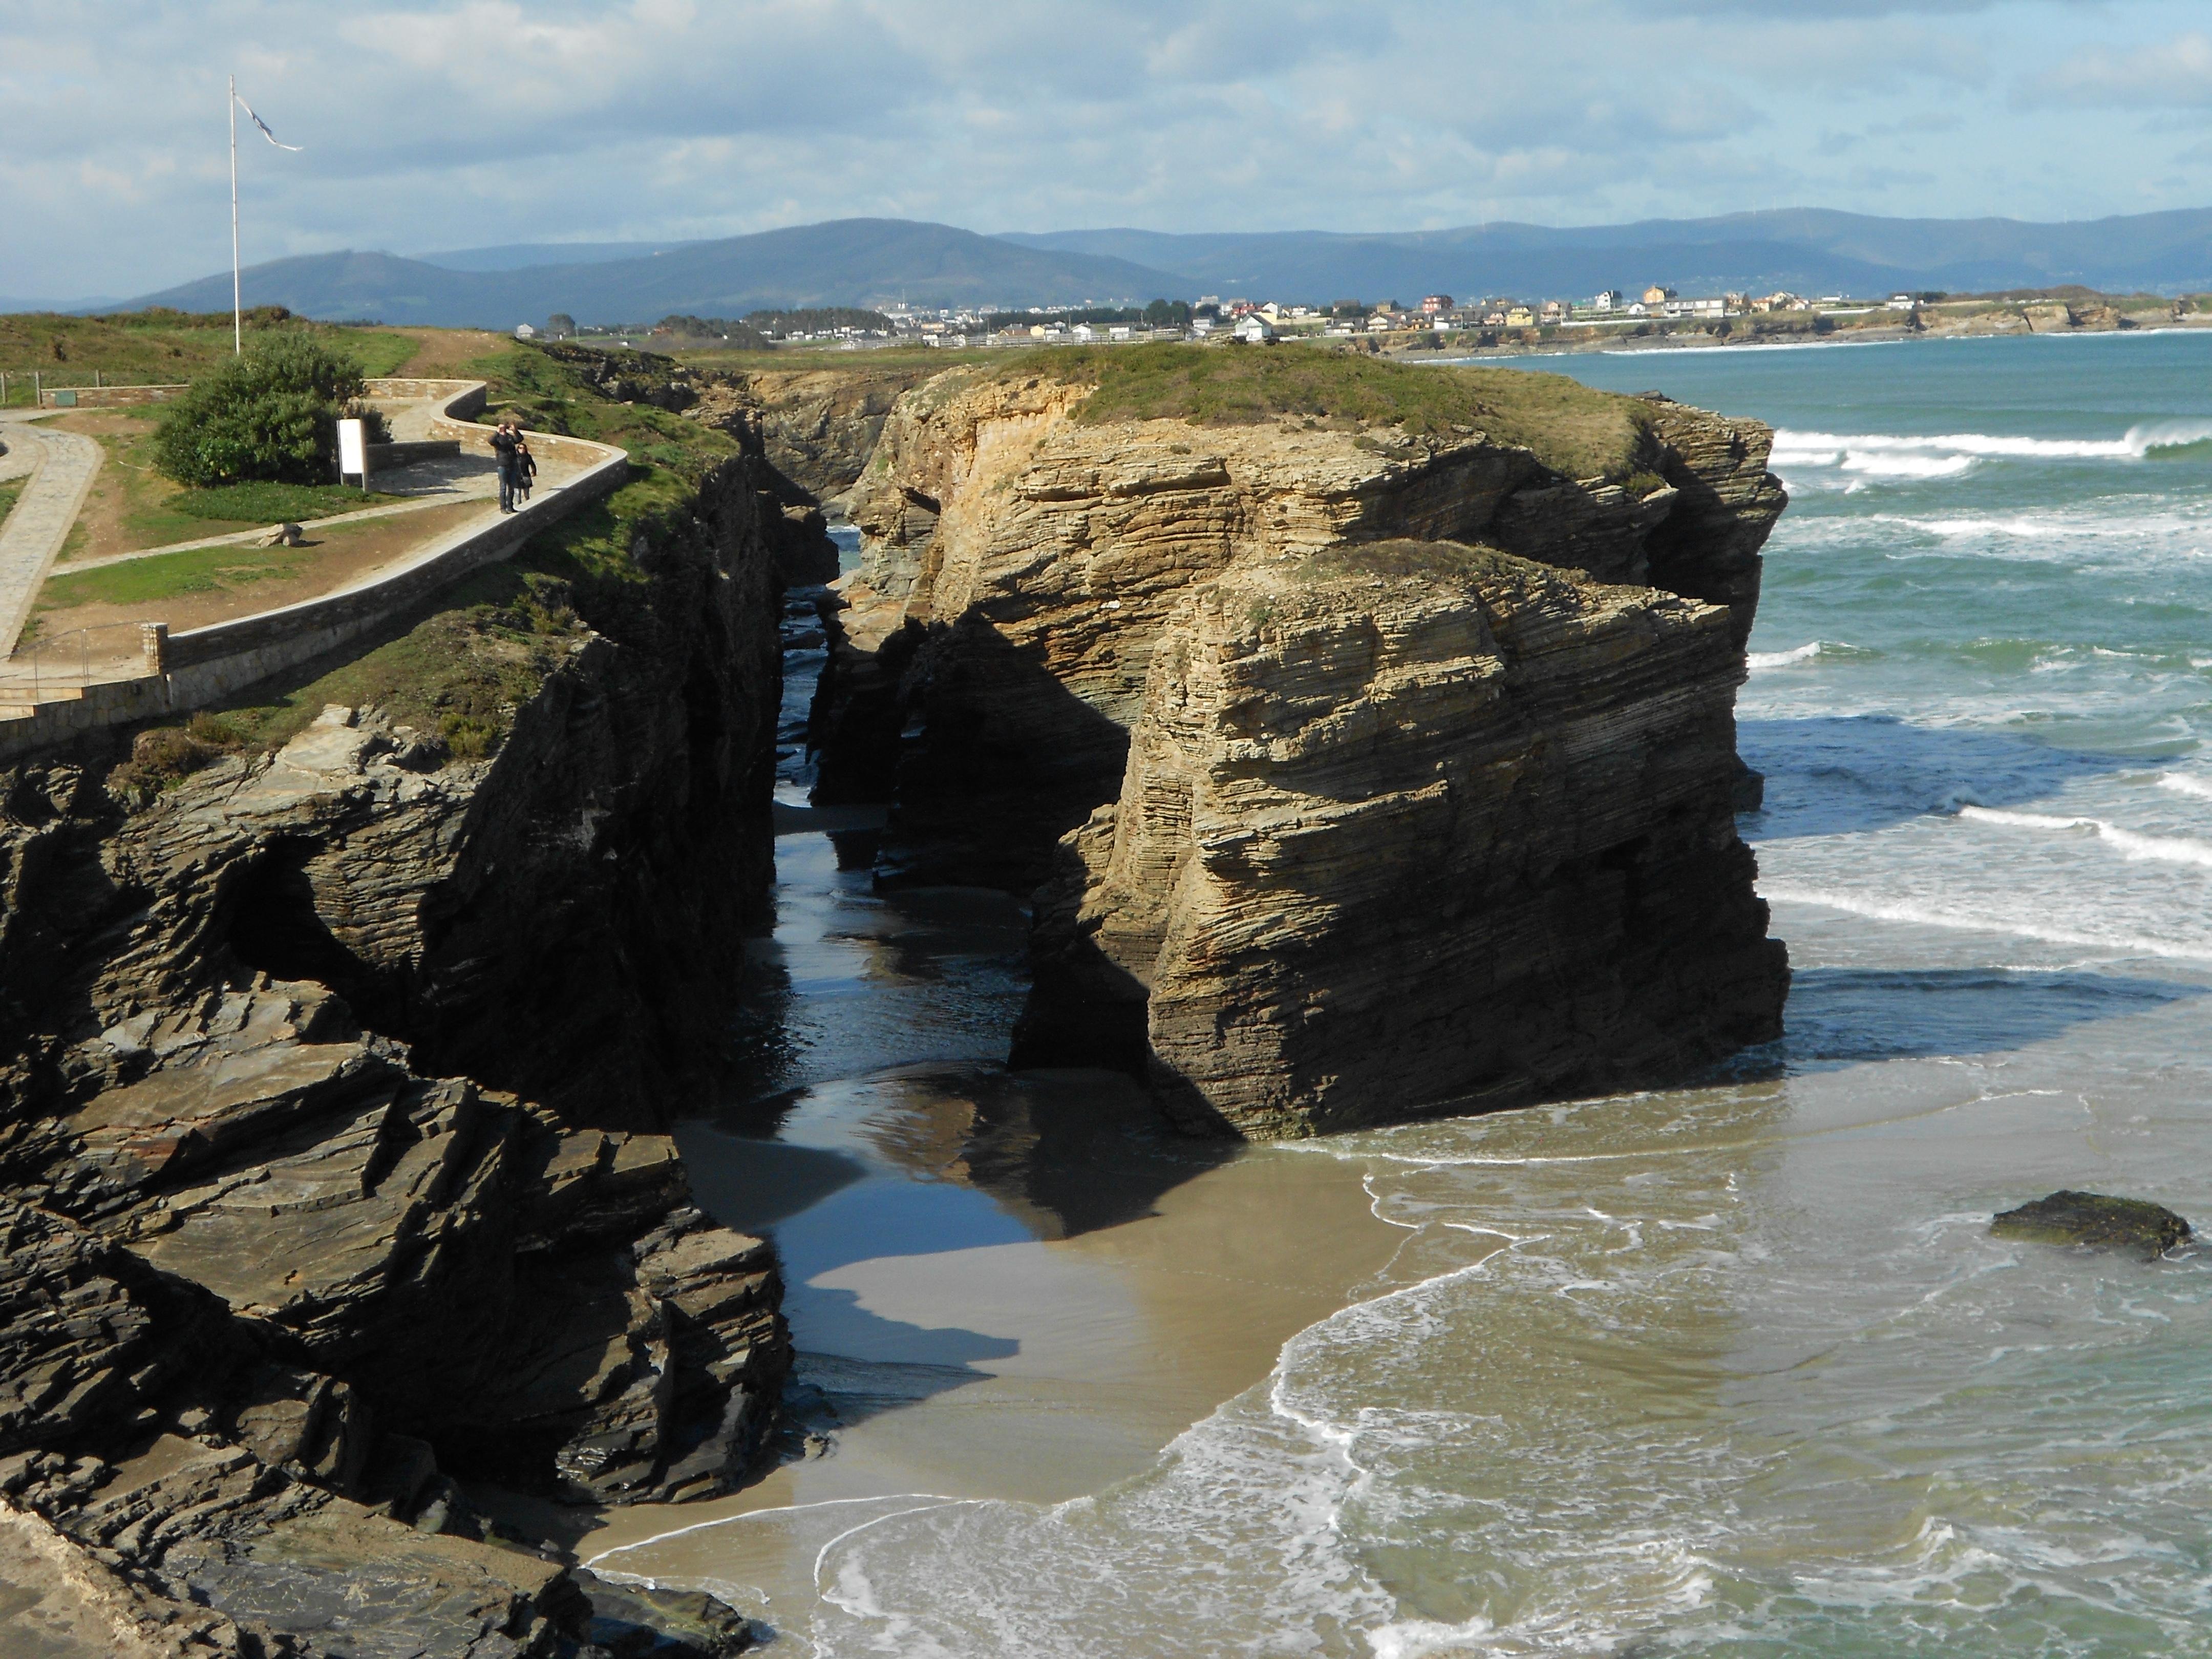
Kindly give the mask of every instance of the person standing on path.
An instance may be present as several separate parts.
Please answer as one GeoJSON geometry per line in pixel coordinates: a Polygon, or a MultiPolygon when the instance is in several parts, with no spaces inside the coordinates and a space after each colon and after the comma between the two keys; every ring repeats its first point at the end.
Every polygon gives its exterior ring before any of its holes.
{"type": "Polygon", "coordinates": [[[526,433],[518,427],[515,432],[515,477],[516,495],[520,502],[526,504],[531,496],[538,468],[534,457],[529,447],[526,433]]]}
{"type": "Polygon", "coordinates": [[[502,420],[495,429],[490,441],[498,474],[500,512],[506,513],[514,512],[514,498],[518,473],[518,453],[522,443],[519,425],[511,417],[502,420]]]}

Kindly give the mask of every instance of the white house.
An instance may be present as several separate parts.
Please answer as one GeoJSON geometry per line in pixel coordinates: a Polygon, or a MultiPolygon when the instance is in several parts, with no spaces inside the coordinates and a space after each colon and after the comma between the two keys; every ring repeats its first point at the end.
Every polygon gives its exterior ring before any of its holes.
{"type": "Polygon", "coordinates": [[[1095,330],[1089,325],[1079,323],[1071,329],[1072,338],[1079,343],[1090,343],[1096,338],[1095,330]]]}
{"type": "Polygon", "coordinates": [[[1595,296],[1591,303],[1591,310],[1601,314],[1608,314],[1620,307],[1621,296],[1620,291],[1608,289],[1601,292],[1595,296]]]}
{"type": "Polygon", "coordinates": [[[534,338],[538,331],[532,324],[523,323],[517,325],[514,331],[516,338],[526,340],[534,338]]]}
{"type": "Polygon", "coordinates": [[[1247,343],[1272,343],[1276,337],[1274,330],[1267,319],[1258,312],[1248,314],[1238,322],[1234,331],[1235,337],[1240,342],[1247,343]]]}

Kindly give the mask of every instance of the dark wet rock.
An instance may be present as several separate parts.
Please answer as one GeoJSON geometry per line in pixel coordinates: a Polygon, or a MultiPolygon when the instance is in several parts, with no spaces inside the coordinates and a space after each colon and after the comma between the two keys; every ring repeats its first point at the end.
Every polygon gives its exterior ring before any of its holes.
{"type": "Polygon", "coordinates": [[[589,1606],[556,1560],[487,1526],[465,1482],[611,1504],[727,1492],[757,1459],[790,1356],[770,1247],[702,1216],[665,1124],[682,1055],[711,1051],[771,878],[778,536],[806,523],[765,496],[751,462],[718,473],[635,554],[650,575],[629,611],[548,660],[489,757],[458,757],[372,709],[334,706],[272,756],[228,756],[143,800],[110,793],[97,750],[40,757],[0,771],[0,1659],[25,1618],[60,1656],[107,1627],[117,1653],[271,1659],[564,1659],[585,1650],[589,1606]]]}
{"type": "Polygon", "coordinates": [[[2191,1224],[2176,1212],[2152,1202],[2063,1189],[2046,1197],[1997,1214],[1991,1224],[1992,1235],[2054,1244],[2069,1244],[2135,1251],[2151,1260],[2191,1237],[2191,1224]]]}
{"type": "Polygon", "coordinates": [[[753,1646],[750,1625],[744,1617],[708,1593],[613,1582],[579,1568],[573,1577],[591,1603],[588,1639],[617,1659],[729,1659],[753,1646]]]}

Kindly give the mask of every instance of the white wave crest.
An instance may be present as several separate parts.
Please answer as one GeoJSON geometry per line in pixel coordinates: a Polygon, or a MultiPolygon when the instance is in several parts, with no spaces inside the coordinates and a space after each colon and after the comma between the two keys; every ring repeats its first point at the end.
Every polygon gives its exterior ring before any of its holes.
{"type": "Polygon", "coordinates": [[[1961,476],[1980,461],[1996,459],[2141,461],[2157,451],[2212,441],[2212,422],[2176,420],[2138,424],[2120,437],[2110,439],[2055,439],[1976,433],[1913,435],[1777,430],[1770,461],[1778,469],[1829,469],[1874,477],[1936,478],[1961,476]]]}
{"type": "Polygon", "coordinates": [[[1495,1628],[1491,1620],[1477,1615],[1464,1625],[1450,1626],[1426,1620],[1408,1620],[1393,1623],[1365,1633],[1376,1659],[1432,1659],[1432,1656],[1463,1656],[1492,1635],[1495,1628]]]}
{"type": "Polygon", "coordinates": [[[2175,420],[2140,424],[2131,428],[2125,441],[2144,456],[2161,449],[2189,447],[2212,440],[2212,422],[2202,420],[2175,420]]]}
{"type": "Polygon", "coordinates": [[[1890,901],[1803,884],[1762,879],[1758,885],[1760,895],[1772,902],[1800,902],[1876,920],[1954,930],[1992,933],[2094,950],[2196,962],[2212,962],[2212,941],[2163,940],[2127,933],[2100,933],[2084,929],[2071,929],[1994,915],[1966,913],[1905,901],[1890,901]]]}
{"type": "Polygon", "coordinates": [[[2064,833],[2093,832],[2095,837],[2131,859],[2182,864],[2212,869],[2212,844],[2185,837],[2150,836],[2121,828],[2102,819],[2083,817],[2066,817],[2007,811],[1968,805],[1958,809],[1961,818],[2016,827],[2064,833]]]}
{"type": "Polygon", "coordinates": [[[2212,779],[2198,775],[2181,773],[2166,773],[2158,779],[2160,786],[2172,792],[2201,799],[2212,799],[2212,779]]]}
{"type": "Polygon", "coordinates": [[[1747,658],[1747,666],[1753,671],[1775,669],[1814,659],[1821,654],[1825,647],[1822,641],[1817,640],[1786,651],[1770,653],[1749,653],[1747,658]]]}

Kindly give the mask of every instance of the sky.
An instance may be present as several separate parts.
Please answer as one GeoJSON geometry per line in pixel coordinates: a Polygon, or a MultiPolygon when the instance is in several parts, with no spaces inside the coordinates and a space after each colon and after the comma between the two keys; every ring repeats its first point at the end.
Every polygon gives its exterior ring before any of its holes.
{"type": "Polygon", "coordinates": [[[2156,0],[1547,0],[1542,4],[1219,0],[449,0],[443,3],[0,0],[0,301],[124,298],[225,269],[230,255],[225,75],[296,154],[272,149],[240,119],[240,167],[245,262],[349,247],[410,253],[512,242],[708,238],[858,215],[934,220],[986,232],[1128,225],[1158,230],[1413,229],[1509,219],[1563,226],[1799,205],[1901,216],[2063,219],[2212,204],[2212,4],[2156,0]]]}

